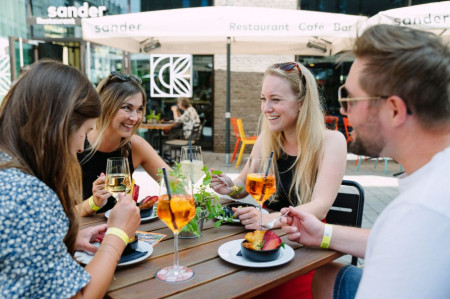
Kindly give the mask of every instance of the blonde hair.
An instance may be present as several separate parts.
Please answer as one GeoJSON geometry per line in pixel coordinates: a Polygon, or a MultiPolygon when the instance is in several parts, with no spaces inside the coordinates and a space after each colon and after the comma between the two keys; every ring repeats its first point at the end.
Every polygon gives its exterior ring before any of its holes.
{"type": "MultiPolygon", "coordinates": [[[[134,79],[131,75],[119,73],[119,76],[111,74],[100,82],[97,88],[98,93],[102,102],[102,112],[96,123],[96,128],[98,135],[95,141],[91,146],[91,152],[84,160],[89,159],[98,149],[105,135],[106,131],[112,120],[122,106],[128,99],[130,97],[141,92],[143,99],[143,114],[145,117],[145,110],[147,98],[145,92],[138,81],[134,79]]],[[[123,157],[128,157],[128,154],[131,149],[130,140],[132,135],[134,135],[138,129],[140,124],[139,122],[133,130],[130,136],[120,141],[119,148],[121,148],[121,153],[123,157]]]]}
{"type": "Polygon", "coordinates": [[[3,101],[0,111],[0,149],[13,158],[8,162],[0,164],[0,169],[14,167],[34,176],[43,182],[55,192],[59,199],[69,220],[69,228],[64,240],[69,252],[73,253],[78,230],[78,215],[75,210],[75,205],[82,201],[81,170],[76,157],[70,151],[70,138],[83,124],[88,119],[95,118],[100,115],[101,105],[98,95],[89,80],[76,69],[58,62],[49,60],[40,60],[29,68],[10,89],[3,101]]]}
{"type": "MultiPolygon", "coordinates": [[[[310,202],[312,194],[317,177],[317,172],[323,153],[324,132],[325,128],[324,121],[324,116],[319,95],[317,83],[312,73],[304,66],[298,63],[301,73],[295,67],[287,71],[280,69],[280,64],[275,64],[271,66],[265,71],[263,80],[270,76],[277,76],[285,80],[289,83],[291,89],[298,99],[302,104],[299,110],[296,125],[296,132],[298,148],[295,162],[292,166],[294,172],[291,187],[288,193],[290,204],[297,205],[310,202]],[[298,202],[296,202],[293,193],[297,194],[298,202]]],[[[277,161],[283,154],[283,146],[285,139],[283,132],[273,132],[269,130],[267,119],[261,114],[259,123],[261,130],[260,136],[264,141],[262,145],[262,156],[269,156],[272,150],[274,153],[274,161],[277,161]]],[[[279,175],[277,170],[277,178],[279,181],[279,175]]]]}

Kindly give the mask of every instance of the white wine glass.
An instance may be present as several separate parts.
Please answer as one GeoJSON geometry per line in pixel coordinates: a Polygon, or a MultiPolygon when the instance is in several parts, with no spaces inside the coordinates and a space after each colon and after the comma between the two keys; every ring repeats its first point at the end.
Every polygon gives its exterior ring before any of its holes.
{"type": "Polygon", "coordinates": [[[250,157],[248,163],[248,169],[246,181],[246,190],[257,202],[259,206],[260,212],[259,226],[259,230],[262,230],[262,206],[265,201],[276,191],[276,181],[274,173],[273,159],[271,153],[271,157],[267,158],[255,157],[250,157]]]}
{"type": "Polygon", "coordinates": [[[159,219],[165,223],[172,231],[174,235],[174,265],[163,268],[158,271],[155,276],[158,279],[162,281],[172,283],[183,282],[190,279],[194,276],[193,270],[179,265],[178,252],[178,235],[180,231],[195,215],[195,205],[192,190],[192,185],[189,181],[189,175],[185,181],[178,178],[168,176],[164,167],[163,170],[163,176],[160,183],[160,195],[158,200],[157,211],[159,219]]]}
{"type": "Polygon", "coordinates": [[[190,177],[193,185],[197,185],[204,175],[202,169],[204,165],[203,163],[203,159],[201,146],[193,145],[188,146],[182,146],[181,148],[180,169],[182,173],[185,177],[190,177]]]}
{"type": "Polygon", "coordinates": [[[127,193],[131,190],[132,184],[129,165],[127,157],[115,157],[113,158],[108,158],[107,160],[105,184],[105,188],[117,201],[119,193],[127,193]]]}

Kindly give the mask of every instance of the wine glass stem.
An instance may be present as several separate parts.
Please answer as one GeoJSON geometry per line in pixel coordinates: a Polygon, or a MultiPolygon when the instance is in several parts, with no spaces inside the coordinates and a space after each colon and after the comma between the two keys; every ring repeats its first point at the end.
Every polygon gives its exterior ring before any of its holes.
{"type": "Polygon", "coordinates": [[[174,270],[178,272],[179,267],[178,250],[178,233],[174,233],[174,270]]]}
{"type": "Polygon", "coordinates": [[[259,219],[259,230],[262,231],[262,203],[259,203],[260,216],[259,219]]]}

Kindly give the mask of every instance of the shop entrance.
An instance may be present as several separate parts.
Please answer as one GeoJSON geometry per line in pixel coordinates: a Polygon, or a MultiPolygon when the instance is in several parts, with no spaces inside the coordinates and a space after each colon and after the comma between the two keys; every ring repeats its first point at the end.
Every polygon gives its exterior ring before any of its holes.
{"type": "Polygon", "coordinates": [[[29,65],[41,59],[47,58],[59,61],[67,65],[73,66],[81,71],[83,70],[82,55],[82,49],[83,41],[76,39],[52,40],[36,40],[24,39],[16,37],[9,37],[9,48],[11,71],[11,77],[12,81],[16,80],[27,65],[29,65]]]}

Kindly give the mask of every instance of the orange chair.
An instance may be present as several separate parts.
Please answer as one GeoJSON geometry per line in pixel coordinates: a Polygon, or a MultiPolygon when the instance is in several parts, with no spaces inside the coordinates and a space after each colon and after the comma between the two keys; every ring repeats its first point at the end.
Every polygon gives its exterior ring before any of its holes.
{"type": "Polygon", "coordinates": [[[343,121],[345,132],[347,144],[351,141],[353,141],[353,139],[350,134],[349,132],[349,128],[352,128],[351,124],[349,122],[347,117],[343,117],[343,121]]]}
{"type": "Polygon", "coordinates": [[[339,118],[335,116],[325,116],[324,119],[326,127],[331,130],[335,130],[338,131],[338,126],[339,118]]]}
{"type": "Polygon", "coordinates": [[[240,150],[240,151],[237,162],[235,168],[236,169],[237,169],[241,162],[242,157],[246,145],[251,145],[255,144],[257,137],[257,136],[246,137],[245,134],[242,119],[240,118],[236,120],[239,133],[240,140],[242,143],[240,150]]]}
{"type": "MultiPolygon", "coordinates": [[[[237,151],[238,151],[241,140],[237,123],[237,119],[235,118],[231,118],[231,122],[235,136],[236,140],[233,155],[231,161],[231,163],[233,163],[236,157],[237,151]]],[[[250,136],[249,138],[251,138],[250,136]]]]}

